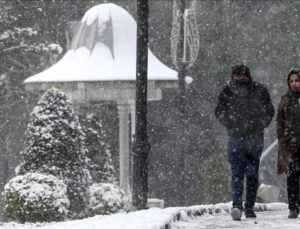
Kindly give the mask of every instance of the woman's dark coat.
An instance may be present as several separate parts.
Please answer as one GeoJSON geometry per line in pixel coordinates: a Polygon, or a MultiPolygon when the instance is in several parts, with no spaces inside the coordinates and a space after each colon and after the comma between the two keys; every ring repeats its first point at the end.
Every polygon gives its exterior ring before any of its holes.
{"type": "Polygon", "coordinates": [[[278,108],[276,120],[276,125],[278,140],[278,157],[277,170],[278,174],[286,173],[287,174],[289,170],[289,166],[291,157],[291,152],[287,149],[285,141],[285,133],[288,128],[288,116],[287,112],[288,102],[288,95],[286,94],[281,97],[281,99],[278,108]]]}

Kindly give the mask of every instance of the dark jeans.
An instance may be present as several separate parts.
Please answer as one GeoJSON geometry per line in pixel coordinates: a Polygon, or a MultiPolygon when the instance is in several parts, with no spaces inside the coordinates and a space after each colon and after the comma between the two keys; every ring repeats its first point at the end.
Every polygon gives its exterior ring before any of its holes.
{"type": "Polygon", "coordinates": [[[299,188],[300,168],[300,155],[298,154],[292,154],[291,161],[289,167],[289,173],[287,177],[287,187],[288,197],[289,209],[292,210],[299,210],[299,204],[300,206],[299,199],[299,188]]]}
{"type": "Polygon", "coordinates": [[[232,175],[231,186],[232,195],[233,207],[238,207],[242,208],[242,201],[244,181],[244,177],[246,176],[246,197],[245,208],[253,208],[256,198],[258,186],[258,175],[260,158],[263,148],[263,136],[255,139],[250,139],[244,140],[239,138],[231,137],[228,138],[228,158],[231,168],[232,175]]]}

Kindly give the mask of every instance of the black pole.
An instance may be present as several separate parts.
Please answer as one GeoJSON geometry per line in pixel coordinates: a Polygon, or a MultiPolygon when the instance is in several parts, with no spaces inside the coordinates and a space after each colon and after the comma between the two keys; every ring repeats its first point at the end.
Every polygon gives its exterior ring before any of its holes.
{"type": "Polygon", "coordinates": [[[177,52],[178,64],[179,69],[178,70],[178,75],[179,99],[179,108],[180,116],[178,121],[180,133],[179,136],[179,150],[181,174],[180,175],[181,188],[179,190],[179,196],[178,194],[180,205],[183,206],[186,204],[186,185],[185,178],[186,180],[185,171],[185,74],[184,51],[184,18],[185,4],[185,0],[179,0],[179,40],[177,52]]]}
{"type": "Polygon", "coordinates": [[[179,3],[179,42],[177,51],[178,61],[178,65],[179,69],[178,74],[178,83],[180,94],[180,113],[182,117],[181,121],[182,120],[184,119],[185,109],[185,72],[184,53],[184,18],[185,4],[185,0],[180,0],[179,3]]]}
{"type": "Polygon", "coordinates": [[[136,57],[137,55],[136,64],[136,130],[135,141],[133,147],[133,159],[134,163],[133,168],[133,188],[132,201],[134,208],[139,209],[146,208],[147,202],[147,189],[148,181],[147,183],[148,173],[148,153],[150,148],[149,146],[147,132],[147,83],[148,51],[148,16],[149,12],[148,5],[148,0],[137,0],[137,44],[136,57]]]}

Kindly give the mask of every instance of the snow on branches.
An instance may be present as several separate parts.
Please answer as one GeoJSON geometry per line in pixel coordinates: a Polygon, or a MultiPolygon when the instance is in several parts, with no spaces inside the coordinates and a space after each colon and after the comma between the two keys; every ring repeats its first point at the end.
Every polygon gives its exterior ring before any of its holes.
{"type": "Polygon", "coordinates": [[[68,195],[70,202],[70,213],[72,218],[77,218],[84,217],[88,196],[88,189],[90,181],[89,164],[89,160],[87,156],[87,149],[85,145],[85,137],[78,120],[71,108],[70,103],[64,93],[56,89],[52,88],[44,94],[31,114],[31,118],[26,131],[26,146],[24,150],[21,154],[24,160],[20,166],[19,173],[23,174],[27,172],[38,172],[51,174],[59,178],[67,185],[68,195]]]}

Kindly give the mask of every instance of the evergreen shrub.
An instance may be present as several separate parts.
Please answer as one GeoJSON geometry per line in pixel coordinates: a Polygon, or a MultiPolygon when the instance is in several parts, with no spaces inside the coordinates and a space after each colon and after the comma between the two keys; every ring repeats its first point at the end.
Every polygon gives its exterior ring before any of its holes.
{"type": "Polygon", "coordinates": [[[89,164],[89,169],[92,179],[93,183],[111,183],[116,184],[117,180],[114,173],[114,169],[112,159],[111,148],[109,144],[107,144],[107,136],[103,127],[101,119],[93,113],[89,113],[82,122],[82,129],[86,136],[86,144],[88,151],[87,157],[92,161],[89,164]]]}
{"type": "Polygon", "coordinates": [[[2,194],[4,203],[4,215],[22,223],[27,222],[40,222],[61,221],[66,219],[68,214],[69,202],[67,194],[67,187],[64,183],[54,176],[37,173],[27,173],[27,174],[14,177],[5,185],[4,190],[2,194]]]}
{"type": "Polygon", "coordinates": [[[26,138],[25,148],[21,154],[23,160],[17,170],[19,176],[29,172],[36,172],[50,174],[55,176],[64,182],[67,186],[67,193],[70,201],[69,218],[82,218],[86,216],[86,211],[88,200],[88,191],[91,179],[89,171],[89,165],[90,161],[87,156],[87,149],[85,143],[85,136],[77,117],[72,110],[70,102],[62,91],[52,88],[45,92],[31,114],[30,120],[26,132],[26,138]]]}
{"type": "Polygon", "coordinates": [[[113,184],[99,183],[94,183],[90,188],[90,198],[88,210],[89,214],[89,216],[100,215],[106,215],[115,213],[120,212],[125,212],[129,210],[130,204],[129,199],[124,192],[119,186],[113,184]]]}

